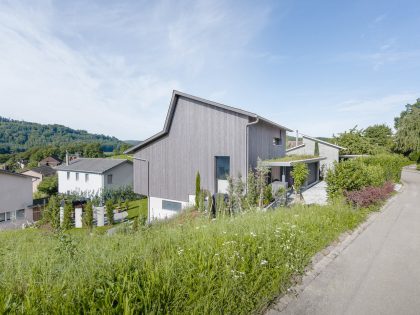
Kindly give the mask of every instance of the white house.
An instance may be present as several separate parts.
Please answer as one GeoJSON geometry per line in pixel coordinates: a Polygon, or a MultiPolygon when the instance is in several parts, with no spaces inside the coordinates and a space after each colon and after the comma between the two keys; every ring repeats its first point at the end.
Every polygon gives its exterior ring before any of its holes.
{"type": "Polygon", "coordinates": [[[315,151],[316,144],[318,144],[319,156],[326,158],[321,161],[321,170],[325,171],[328,169],[333,167],[334,163],[339,161],[339,153],[340,149],[344,149],[343,147],[306,135],[301,134],[304,143],[288,149],[286,152],[287,155],[314,155],[315,151]]]}
{"type": "Polygon", "coordinates": [[[22,224],[33,221],[33,213],[31,207],[33,202],[32,195],[32,182],[35,178],[26,175],[0,170],[0,231],[6,229],[17,228],[22,226],[22,224]]]}
{"type": "Polygon", "coordinates": [[[96,158],[79,158],[61,165],[56,168],[58,176],[58,189],[59,193],[92,193],[94,194],[99,193],[104,189],[112,189],[124,186],[133,185],[133,165],[131,161],[124,159],[96,158]]]}

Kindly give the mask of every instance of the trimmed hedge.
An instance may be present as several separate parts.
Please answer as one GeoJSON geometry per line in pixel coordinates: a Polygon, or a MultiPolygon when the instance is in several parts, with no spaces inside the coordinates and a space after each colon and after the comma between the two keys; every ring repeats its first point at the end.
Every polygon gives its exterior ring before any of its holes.
{"type": "Polygon", "coordinates": [[[410,164],[408,159],[396,154],[379,154],[366,157],[344,161],[340,163],[336,163],[334,169],[328,170],[326,179],[327,185],[327,191],[329,199],[341,196],[346,192],[360,190],[365,187],[381,187],[386,181],[399,182],[401,177],[401,171],[404,166],[410,164]]]}

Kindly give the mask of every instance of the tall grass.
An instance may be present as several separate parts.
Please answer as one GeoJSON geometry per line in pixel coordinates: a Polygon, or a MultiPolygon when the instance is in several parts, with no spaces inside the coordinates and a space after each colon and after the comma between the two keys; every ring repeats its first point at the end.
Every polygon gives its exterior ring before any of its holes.
{"type": "Polygon", "coordinates": [[[224,218],[211,221],[207,218],[181,219],[157,225],[133,234],[108,236],[102,235],[56,235],[40,230],[11,231],[0,234],[0,314],[5,312],[30,314],[51,313],[75,314],[80,313],[132,314],[137,313],[181,313],[194,314],[211,313],[246,314],[258,312],[276,296],[284,292],[290,285],[292,276],[303,272],[311,257],[334,240],[344,231],[355,228],[366,217],[368,210],[364,209],[356,211],[343,204],[326,206],[300,206],[263,213],[248,213],[232,218],[224,218]]]}

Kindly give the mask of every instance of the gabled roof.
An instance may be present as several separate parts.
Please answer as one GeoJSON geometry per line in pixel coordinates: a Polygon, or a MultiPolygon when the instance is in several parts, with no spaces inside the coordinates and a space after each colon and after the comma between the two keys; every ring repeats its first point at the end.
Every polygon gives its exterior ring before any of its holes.
{"type": "Polygon", "coordinates": [[[56,174],[56,170],[49,166],[43,165],[42,165],[38,167],[35,167],[29,170],[40,174],[44,176],[50,176],[56,174]]]}
{"type": "Polygon", "coordinates": [[[48,161],[52,161],[50,160],[56,161],[61,163],[63,161],[57,157],[58,156],[52,155],[47,157],[46,157],[39,162],[48,161]]]}
{"type": "Polygon", "coordinates": [[[56,170],[61,171],[70,171],[77,172],[92,173],[101,174],[107,171],[124,163],[133,163],[128,160],[124,159],[100,158],[79,158],[74,160],[73,160],[67,165],[64,164],[57,167],[56,170]]]}
{"type": "Polygon", "coordinates": [[[329,142],[322,140],[321,140],[317,138],[311,137],[307,135],[301,134],[302,137],[305,138],[321,143],[338,149],[345,149],[345,148],[335,144],[333,144],[329,142]]]}
{"type": "Polygon", "coordinates": [[[253,118],[259,120],[287,131],[294,131],[286,127],[273,122],[269,120],[254,113],[250,112],[237,108],[218,103],[195,96],[189,94],[174,90],[172,96],[167,116],[164,125],[164,129],[160,132],[147,139],[141,143],[128,149],[128,150],[123,153],[130,154],[153,142],[157,140],[163,136],[169,133],[170,128],[174,114],[177,101],[179,97],[182,97],[199,102],[212,106],[253,118]]]}

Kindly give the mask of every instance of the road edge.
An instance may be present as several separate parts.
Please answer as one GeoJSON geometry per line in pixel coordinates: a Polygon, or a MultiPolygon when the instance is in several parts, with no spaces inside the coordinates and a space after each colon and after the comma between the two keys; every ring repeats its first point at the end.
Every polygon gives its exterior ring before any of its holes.
{"type": "Polygon", "coordinates": [[[390,198],[386,202],[378,211],[370,213],[365,221],[359,225],[356,229],[342,233],[333,243],[313,256],[311,261],[305,269],[305,274],[294,279],[294,285],[288,289],[286,294],[280,296],[262,312],[262,314],[269,315],[277,315],[284,311],[291,302],[297,299],[300,294],[306,289],[312,281],[316,279],[321,272],[332,262],[362,233],[384,212],[385,212],[395,200],[405,189],[405,184],[403,180],[401,180],[402,184],[401,188],[390,198]]]}

